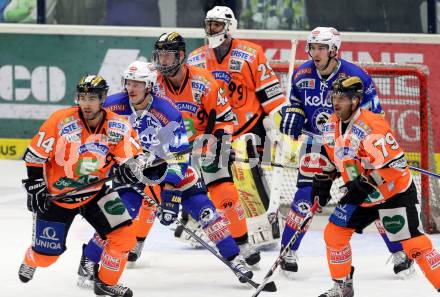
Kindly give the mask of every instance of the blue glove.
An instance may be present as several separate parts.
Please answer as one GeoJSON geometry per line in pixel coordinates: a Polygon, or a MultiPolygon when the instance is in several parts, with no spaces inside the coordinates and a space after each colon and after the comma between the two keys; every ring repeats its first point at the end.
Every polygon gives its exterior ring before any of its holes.
{"type": "Polygon", "coordinates": [[[292,103],[291,106],[286,106],[282,107],[281,112],[282,116],[280,126],[280,131],[285,134],[292,136],[297,139],[300,134],[305,121],[305,114],[299,103],[292,103]]]}
{"type": "Polygon", "coordinates": [[[161,207],[157,213],[159,219],[161,224],[165,225],[169,225],[176,219],[177,219],[182,198],[182,194],[181,191],[176,190],[162,189],[161,194],[161,207]]]}

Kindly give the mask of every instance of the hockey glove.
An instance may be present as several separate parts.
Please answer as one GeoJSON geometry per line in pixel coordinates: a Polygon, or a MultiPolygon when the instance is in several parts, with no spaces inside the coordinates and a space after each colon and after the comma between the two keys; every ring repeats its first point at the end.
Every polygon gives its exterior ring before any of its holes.
{"type": "Polygon", "coordinates": [[[352,204],[357,205],[362,204],[369,195],[376,191],[376,188],[372,184],[368,182],[367,178],[362,175],[360,175],[355,179],[349,182],[340,188],[345,191],[344,196],[340,199],[339,204],[352,204]]]}
{"type": "Polygon", "coordinates": [[[330,190],[333,182],[328,175],[324,174],[315,174],[313,179],[312,188],[312,195],[313,199],[318,201],[318,203],[319,207],[323,207],[327,205],[331,198],[330,190]]]}
{"type": "Polygon", "coordinates": [[[182,198],[182,192],[177,190],[162,189],[161,194],[161,206],[158,210],[157,215],[159,219],[161,224],[165,225],[169,225],[174,222],[175,219],[177,219],[182,198]]]}
{"type": "Polygon", "coordinates": [[[285,134],[298,138],[300,134],[305,121],[305,114],[299,103],[292,103],[291,106],[283,106],[281,110],[281,114],[282,116],[280,126],[280,131],[285,134]]]}
{"type": "Polygon", "coordinates": [[[48,190],[44,179],[41,178],[37,179],[27,179],[22,181],[25,188],[27,192],[27,207],[29,211],[36,213],[37,211],[41,213],[47,212],[50,206],[50,202],[47,198],[48,190]]]}
{"type": "Polygon", "coordinates": [[[141,183],[146,184],[146,179],[150,176],[149,174],[152,170],[151,165],[155,159],[154,155],[147,152],[143,154],[135,157],[128,160],[124,163],[120,165],[115,168],[115,173],[118,178],[117,182],[124,184],[134,184],[141,183]]]}

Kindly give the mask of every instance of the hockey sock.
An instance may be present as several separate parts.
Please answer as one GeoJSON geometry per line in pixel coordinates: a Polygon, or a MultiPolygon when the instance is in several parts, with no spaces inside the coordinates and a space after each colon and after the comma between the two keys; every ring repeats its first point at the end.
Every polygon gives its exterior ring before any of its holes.
{"type": "MultiPolygon", "coordinates": [[[[307,214],[312,205],[311,196],[311,186],[303,186],[298,188],[290,207],[289,211],[286,217],[286,222],[282,237],[282,245],[286,246],[294,234],[298,229],[303,219],[307,214]]],[[[302,240],[310,225],[312,220],[310,220],[308,224],[304,227],[300,234],[293,244],[292,246],[292,250],[297,250],[299,247],[302,240]]]]}
{"type": "Polygon", "coordinates": [[[142,238],[146,238],[150,232],[155,220],[155,215],[156,207],[154,206],[150,206],[148,202],[144,199],[141,207],[140,208],[138,216],[133,220],[133,223],[136,234],[137,237],[142,238]]]}
{"type": "MultiPolygon", "coordinates": [[[[282,236],[282,240],[281,242],[282,246],[286,246],[289,242],[290,240],[297,231],[304,217],[296,213],[295,212],[294,210],[290,209],[286,218],[286,222],[284,230],[282,236]]],[[[311,219],[310,221],[304,228],[291,247],[292,250],[297,250],[311,222],[311,219]]]]}
{"type": "Polygon", "coordinates": [[[244,210],[239,202],[238,192],[233,182],[223,182],[210,185],[208,187],[211,199],[218,210],[223,213],[230,223],[228,227],[231,233],[234,238],[240,237],[247,234],[248,230],[245,215],[244,210]]]}
{"type": "Polygon", "coordinates": [[[381,221],[378,218],[375,222],[375,223],[380,235],[381,235],[390,253],[395,253],[401,251],[403,251],[403,247],[401,243],[399,242],[391,242],[387,236],[385,230],[382,225],[381,221]]]}
{"type": "Polygon", "coordinates": [[[425,235],[421,235],[401,242],[406,253],[411,259],[415,259],[417,263],[431,284],[438,290],[440,289],[440,254],[437,250],[433,248],[431,240],[425,235]]]}
{"type": "Polygon", "coordinates": [[[99,273],[99,279],[104,283],[108,285],[113,285],[117,284],[120,277],[125,268],[128,257],[128,252],[134,248],[137,241],[134,233],[134,229],[132,225],[120,227],[107,235],[108,241],[101,256],[101,263],[99,273]]]}
{"type": "Polygon", "coordinates": [[[341,279],[346,277],[351,273],[352,256],[351,247],[349,243],[353,233],[354,233],[354,229],[346,228],[338,226],[330,222],[327,225],[324,231],[324,239],[326,243],[327,251],[327,260],[332,279],[341,279]]]}
{"type": "Polygon", "coordinates": [[[90,260],[96,263],[99,263],[104,248],[107,243],[107,241],[102,239],[96,232],[93,236],[89,241],[85,247],[83,251],[83,255],[90,260]]]}
{"type": "Polygon", "coordinates": [[[59,256],[58,255],[54,256],[44,255],[34,251],[31,246],[29,247],[26,252],[23,262],[27,265],[33,267],[47,267],[53,264],[57,260],[59,256]]]}

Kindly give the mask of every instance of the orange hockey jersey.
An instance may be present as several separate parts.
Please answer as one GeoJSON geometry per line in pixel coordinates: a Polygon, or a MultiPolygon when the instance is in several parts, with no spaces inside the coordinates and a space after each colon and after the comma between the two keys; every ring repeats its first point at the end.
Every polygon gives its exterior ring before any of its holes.
{"type": "Polygon", "coordinates": [[[412,179],[404,154],[393,134],[392,130],[383,116],[376,114],[364,109],[358,109],[353,118],[348,125],[343,135],[341,122],[334,113],[329,120],[323,127],[323,140],[326,152],[338,171],[341,175],[345,183],[356,178],[359,175],[363,174],[376,189],[376,192],[369,195],[361,206],[370,206],[381,203],[399,193],[403,192],[410,186],[412,179]]]}
{"type": "MultiPolygon", "coordinates": [[[[143,153],[136,133],[125,118],[110,111],[104,111],[105,115],[103,119],[92,133],[79,111],[79,107],[70,107],[53,113],[40,128],[37,134],[33,137],[24,157],[27,166],[43,167],[46,183],[50,194],[58,194],[67,192],[82,185],[107,177],[112,166],[116,161],[119,165],[135,155],[143,153]]],[[[73,199],[53,202],[65,208],[76,208],[90,200],[94,195],[73,199]]],[[[98,191],[104,185],[100,184],[95,187],[84,190],[84,192],[98,191]]]]}
{"type": "Polygon", "coordinates": [[[191,52],[186,63],[208,69],[224,90],[230,102],[234,116],[234,136],[237,137],[246,133],[257,123],[262,114],[268,114],[277,107],[286,102],[286,98],[279,83],[278,79],[274,72],[269,65],[261,47],[251,42],[236,39],[232,39],[231,46],[226,56],[222,61],[218,61],[213,50],[206,45],[191,52]]]}
{"type": "Polygon", "coordinates": [[[216,120],[214,126],[213,132],[221,128],[231,135],[233,129],[231,108],[227,98],[224,95],[223,90],[219,88],[218,84],[209,72],[203,69],[188,65],[184,65],[182,69],[186,69],[185,77],[179,89],[176,91],[169,81],[163,76],[159,74],[156,85],[154,87],[154,91],[167,97],[171,98],[174,103],[182,114],[189,141],[193,141],[198,135],[204,134],[208,123],[208,116],[211,110],[215,109],[216,115],[216,120]]]}

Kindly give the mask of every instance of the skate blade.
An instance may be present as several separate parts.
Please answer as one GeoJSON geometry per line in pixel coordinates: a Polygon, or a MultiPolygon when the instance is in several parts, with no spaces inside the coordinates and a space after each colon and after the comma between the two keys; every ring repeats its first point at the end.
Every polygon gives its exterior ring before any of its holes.
{"type": "Polygon", "coordinates": [[[411,266],[411,267],[396,274],[397,275],[399,279],[406,280],[415,277],[416,273],[414,266],[411,266]]]}
{"type": "Polygon", "coordinates": [[[87,279],[83,277],[79,277],[77,281],[77,286],[84,289],[93,289],[94,285],[94,281],[87,279]]]}
{"type": "Polygon", "coordinates": [[[296,272],[284,270],[282,268],[280,271],[280,274],[284,276],[286,279],[293,280],[295,279],[295,276],[296,272]]]}
{"type": "Polygon", "coordinates": [[[246,263],[245,262],[246,267],[250,270],[254,271],[258,271],[260,270],[260,266],[259,263],[253,264],[255,265],[250,265],[246,263]]]}

